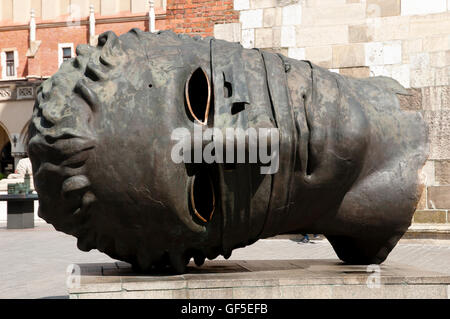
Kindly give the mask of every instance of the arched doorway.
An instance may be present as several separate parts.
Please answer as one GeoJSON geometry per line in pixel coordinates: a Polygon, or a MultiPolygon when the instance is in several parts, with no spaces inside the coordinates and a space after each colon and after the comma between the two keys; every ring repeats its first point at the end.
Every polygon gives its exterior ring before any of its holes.
{"type": "Polygon", "coordinates": [[[11,144],[9,141],[3,148],[1,151],[1,162],[0,160],[1,166],[1,173],[5,179],[9,174],[10,174],[14,172],[14,159],[11,155],[11,144]]]}
{"type": "Polygon", "coordinates": [[[0,178],[6,178],[9,174],[14,172],[14,159],[11,154],[11,143],[8,135],[6,131],[3,127],[4,126],[0,125],[0,174],[1,172],[0,178]]]}

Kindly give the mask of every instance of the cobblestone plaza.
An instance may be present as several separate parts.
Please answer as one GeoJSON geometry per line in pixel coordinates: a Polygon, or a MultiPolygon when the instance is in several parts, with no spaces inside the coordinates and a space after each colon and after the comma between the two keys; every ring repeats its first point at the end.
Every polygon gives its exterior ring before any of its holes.
{"type": "MultiPolygon", "coordinates": [[[[78,251],[75,238],[55,231],[53,227],[40,222],[35,229],[25,230],[6,230],[5,224],[0,226],[0,250],[2,254],[2,263],[0,263],[0,272],[2,276],[0,283],[0,298],[68,298],[68,292],[66,284],[67,276],[66,270],[69,265],[75,263],[109,263],[114,260],[95,250],[88,253],[78,251]]],[[[259,241],[253,245],[245,248],[236,250],[230,259],[236,260],[317,259],[338,259],[331,246],[326,240],[314,240],[310,243],[304,244],[291,239],[268,239],[259,241]]],[[[447,240],[415,240],[403,240],[394,249],[386,261],[387,266],[392,262],[416,267],[425,271],[433,271],[450,274],[450,245],[447,240]]]]}

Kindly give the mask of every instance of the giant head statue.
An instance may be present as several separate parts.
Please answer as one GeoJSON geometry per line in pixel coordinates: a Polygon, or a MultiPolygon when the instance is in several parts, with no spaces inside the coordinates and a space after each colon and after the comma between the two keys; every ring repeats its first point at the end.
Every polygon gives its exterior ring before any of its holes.
{"type": "Polygon", "coordinates": [[[408,93],[393,79],[379,77],[364,79],[351,78],[330,72],[311,63],[255,49],[245,49],[239,44],[208,38],[194,38],[169,32],[149,33],[134,29],[118,38],[113,32],[102,33],[96,47],[82,45],[77,48],[77,57],[63,63],[59,71],[40,86],[29,131],[29,154],[32,162],[35,186],[39,195],[39,215],[58,230],[77,237],[79,249],[86,251],[97,249],[114,258],[126,261],[145,271],[168,267],[181,274],[191,258],[199,265],[220,255],[228,258],[234,249],[252,244],[259,239],[285,233],[320,233],[325,235],[342,261],[354,264],[382,263],[408,228],[422,190],[420,172],[427,157],[427,134],[425,124],[420,113],[401,111],[397,95],[408,93]]]}

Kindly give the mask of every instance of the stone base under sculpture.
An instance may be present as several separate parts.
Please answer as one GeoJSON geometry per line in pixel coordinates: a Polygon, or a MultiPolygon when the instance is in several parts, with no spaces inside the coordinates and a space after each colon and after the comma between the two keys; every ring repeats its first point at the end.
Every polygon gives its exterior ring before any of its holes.
{"type": "Polygon", "coordinates": [[[128,264],[119,262],[107,264],[80,264],[81,281],[78,287],[69,289],[70,298],[75,299],[120,298],[179,299],[205,299],[288,298],[292,299],[317,298],[321,299],[360,298],[450,298],[450,275],[426,271],[395,263],[386,263],[377,268],[372,268],[365,266],[344,265],[339,260],[270,260],[228,261],[218,260],[206,262],[202,267],[197,267],[192,263],[188,264],[188,274],[172,276],[166,274],[144,275],[135,274],[128,264]]]}

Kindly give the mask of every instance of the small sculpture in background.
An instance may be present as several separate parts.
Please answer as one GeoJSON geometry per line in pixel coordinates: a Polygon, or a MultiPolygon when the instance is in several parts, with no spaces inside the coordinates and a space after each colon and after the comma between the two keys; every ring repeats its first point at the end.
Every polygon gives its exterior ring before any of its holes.
{"type": "Polygon", "coordinates": [[[20,182],[10,183],[7,184],[8,194],[11,195],[27,194],[31,194],[33,190],[32,191],[31,183],[32,167],[31,162],[29,158],[24,158],[19,160],[14,173],[8,175],[8,180],[13,179],[17,180],[18,179],[24,179],[24,182],[20,182]]]}
{"type": "Polygon", "coordinates": [[[8,184],[8,195],[10,195],[31,194],[32,192],[30,185],[30,173],[29,175],[26,171],[24,178],[24,182],[22,183],[12,183],[8,184]]]}

